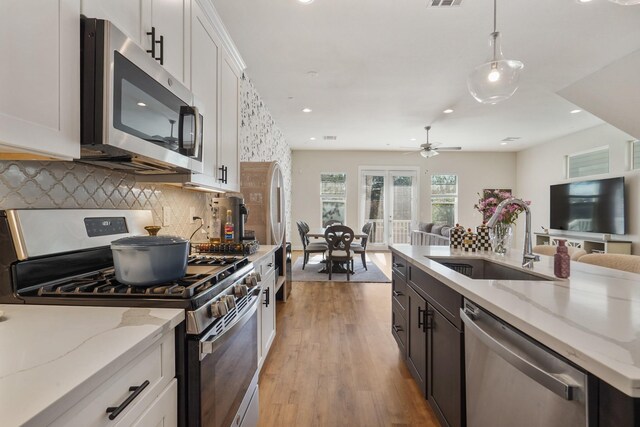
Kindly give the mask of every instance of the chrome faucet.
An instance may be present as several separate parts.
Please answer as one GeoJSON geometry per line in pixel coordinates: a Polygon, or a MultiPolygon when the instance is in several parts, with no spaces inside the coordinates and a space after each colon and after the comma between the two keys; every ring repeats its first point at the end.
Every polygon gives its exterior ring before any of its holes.
{"type": "Polygon", "coordinates": [[[533,263],[540,260],[539,256],[533,253],[532,249],[531,230],[531,223],[530,210],[526,202],[520,199],[512,197],[501,202],[497,207],[493,215],[486,225],[491,228],[495,226],[499,219],[501,213],[505,207],[511,204],[516,204],[524,209],[526,220],[522,267],[525,268],[533,268],[533,263]]]}

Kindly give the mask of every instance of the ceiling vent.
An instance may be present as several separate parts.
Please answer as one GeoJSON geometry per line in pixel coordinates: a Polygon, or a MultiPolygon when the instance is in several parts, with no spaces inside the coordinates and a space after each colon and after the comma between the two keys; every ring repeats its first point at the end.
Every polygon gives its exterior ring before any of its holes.
{"type": "Polygon", "coordinates": [[[335,141],[337,140],[337,136],[325,136],[324,135],[323,140],[328,141],[335,141]]]}
{"type": "Polygon", "coordinates": [[[521,137],[507,137],[502,140],[502,141],[507,142],[511,142],[515,141],[519,139],[521,139],[521,137]]]}
{"type": "Polygon", "coordinates": [[[460,6],[462,2],[462,0],[428,0],[427,7],[443,7],[460,6]]]}

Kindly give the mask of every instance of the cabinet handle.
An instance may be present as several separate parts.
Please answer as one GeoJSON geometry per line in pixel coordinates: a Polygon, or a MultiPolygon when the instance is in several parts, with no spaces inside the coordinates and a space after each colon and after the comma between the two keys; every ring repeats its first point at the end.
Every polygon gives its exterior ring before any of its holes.
{"type": "Polygon", "coordinates": [[[157,60],[158,60],[161,65],[163,65],[164,49],[164,37],[162,34],[159,39],[159,41],[155,42],[159,44],[160,51],[160,54],[158,58],[154,58],[157,60]]]}
{"type": "Polygon", "coordinates": [[[426,315],[426,319],[425,323],[426,325],[426,329],[433,329],[433,314],[434,314],[433,310],[432,310],[428,309],[430,310],[425,310],[426,315]]]}
{"type": "Polygon", "coordinates": [[[403,330],[401,326],[399,325],[392,325],[392,327],[393,331],[397,333],[402,332],[403,332],[403,330]]]}
{"type": "Polygon", "coordinates": [[[109,420],[114,420],[137,396],[150,384],[148,380],[146,380],[139,386],[133,386],[129,387],[129,391],[132,392],[119,406],[115,407],[108,407],[105,412],[109,414],[109,420]]]}
{"type": "Polygon", "coordinates": [[[400,296],[405,295],[402,292],[393,290],[392,292],[393,296],[397,297],[400,296]]]}
{"type": "Polygon", "coordinates": [[[405,267],[402,264],[398,263],[394,263],[396,262],[392,263],[392,265],[394,268],[398,268],[405,267]]]}
{"type": "Polygon", "coordinates": [[[224,183],[227,184],[228,182],[228,168],[226,165],[224,168],[224,183]]]}
{"type": "Polygon", "coordinates": [[[155,49],[156,45],[155,35],[155,27],[152,27],[150,32],[145,33],[151,37],[151,49],[146,50],[146,52],[151,54],[152,58],[156,59],[156,53],[155,49]]]}
{"type": "Polygon", "coordinates": [[[221,173],[220,181],[225,184],[227,183],[228,169],[228,167],[224,165],[222,165],[222,166],[218,168],[221,173]]]}
{"type": "Polygon", "coordinates": [[[263,304],[266,306],[264,307],[268,307],[270,303],[270,288],[266,288],[263,292],[265,295],[265,301],[263,304]]]}
{"type": "Polygon", "coordinates": [[[427,330],[425,328],[426,322],[426,317],[425,315],[427,311],[425,308],[425,310],[421,309],[418,305],[418,328],[422,328],[423,332],[427,330]]]}
{"type": "Polygon", "coordinates": [[[270,268],[273,267],[273,262],[271,262],[266,265],[270,268]]]}

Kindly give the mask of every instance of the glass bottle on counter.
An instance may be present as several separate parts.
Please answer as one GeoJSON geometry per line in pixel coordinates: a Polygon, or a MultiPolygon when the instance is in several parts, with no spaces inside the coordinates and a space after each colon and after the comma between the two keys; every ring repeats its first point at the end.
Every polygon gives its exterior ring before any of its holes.
{"type": "Polygon", "coordinates": [[[232,212],[231,210],[227,210],[227,216],[225,226],[224,228],[225,232],[224,234],[225,242],[233,242],[234,240],[234,225],[232,216],[232,212]]]}
{"type": "Polygon", "coordinates": [[[570,256],[568,253],[568,248],[565,244],[566,240],[560,238],[554,257],[554,273],[556,277],[561,278],[568,278],[570,275],[570,256]]]}
{"type": "Polygon", "coordinates": [[[220,208],[219,206],[212,206],[212,219],[210,239],[210,243],[214,243],[217,244],[221,243],[221,234],[222,226],[219,212],[220,208]]]}

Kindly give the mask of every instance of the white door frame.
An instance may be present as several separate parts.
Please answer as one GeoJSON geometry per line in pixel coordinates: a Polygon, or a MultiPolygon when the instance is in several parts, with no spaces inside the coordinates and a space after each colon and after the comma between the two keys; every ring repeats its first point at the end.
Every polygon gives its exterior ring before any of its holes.
{"type": "MultiPolygon", "coordinates": [[[[386,192],[388,179],[393,172],[414,172],[416,176],[415,189],[414,187],[415,194],[412,205],[412,228],[420,215],[418,211],[420,204],[420,166],[402,166],[364,165],[358,167],[358,227],[360,228],[364,225],[365,219],[364,204],[365,206],[365,193],[363,190],[363,172],[368,171],[378,171],[384,173],[387,179],[385,182],[385,190],[386,192]]],[[[388,245],[389,237],[390,227],[387,227],[384,243],[376,244],[371,243],[372,247],[379,249],[384,248],[388,245]]],[[[384,210],[385,216],[391,211],[391,197],[385,194],[384,210]]]]}

